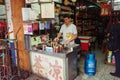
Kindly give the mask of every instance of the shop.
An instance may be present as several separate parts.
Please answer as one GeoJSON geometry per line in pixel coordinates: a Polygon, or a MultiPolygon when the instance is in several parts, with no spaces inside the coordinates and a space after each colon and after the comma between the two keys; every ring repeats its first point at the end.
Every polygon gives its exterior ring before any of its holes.
{"type": "MultiPolygon", "coordinates": [[[[105,53],[104,56],[104,60],[106,64],[114,65],[115,63],[115,56],[112,55],[112,52],[107,50],[105,46],[106,43],[104,39],[105,39],[106,33],[105,35],[105,30],[109,20],[111,19],[111,5],[112,5],[112,9],[116,12],[115,15],[118,11],[119,14],[120,6],[119,8],[120,1],[110,0],[114,2],[112,4],[108,3],[110,2],[102,4],[103,3],[98,0],[65,0],[19,0],[21,1],[13,0],[0,0],[0,40],[2,45],[2,41],[5,41],[10,48],[10,52],[5,52],[6,53],[10,53],[9,57],[7,58],[11,59],[6,61],[11,64],[7,64],[5,65],[10,67],[12,62],[18,67],[17,77],[20,77],[19,73],[19,69],[34,73],[35,74],[44,79],[57,80],[74,80],[79,75],[78,72],[80,72],[78,68],[78,56],[79,53],[83,53],[86,58],[84,58],[85,64],[84,62],[85,67],[89,62],[90,61],[86,60],[88,58],[87,53],[93,54],[96,49],[96,47],[100,49],[105,53]],[[71,21],[72,23],[76,25],[78,34],[78,39],[80,42],[79,44],[67,45],[65,45],[67,44],[62,42],[64,37],[60,37],[60,39],[58,42],[54,41],[54,40],[57,35],[63,23],[64,25],[64,15],[71,15],[72,20],[71,21]],[[99,2],[100,4],[95,4],[99,2]]],[[[5,72],[3,76],[0,71],[0,77],[5,76],[1,78],[4,79],[6,76],[8,80],[12,77],[9,75],[14,75],[14,73],[8,72],[11,74],[5,74],[5,72]]],[[[95,73],[96,73],[97,63],[96,59],[95,61],[94,59],[94,69],[90,69],[95,73]]],[[[7,59],[3,59],[4,55],[2,53],[0,56],[0,62],[2,61],[7,59]]],[[[0,52],[2,52],[6,49],[1,47],[0,47],[0,52]]],[[[95,55],[91,56],[95,58],[95,55]]],[[[81,54],[80,56],[79,58],[81,58],[81,54]]],[[[86,71],[88,74],[90,73],[86,71]]],[[[89,66],[86,67],[89,68],[89,66]]]]}

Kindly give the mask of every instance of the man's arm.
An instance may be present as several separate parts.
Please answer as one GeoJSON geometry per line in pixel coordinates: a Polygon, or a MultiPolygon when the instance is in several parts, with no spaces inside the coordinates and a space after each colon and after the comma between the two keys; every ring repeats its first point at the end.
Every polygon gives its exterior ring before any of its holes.
{"type": "Polygon", "coordinates": [[[57,35],[57,36],[54,40],[54,41],[58,41],[62,34],[60,31],[57,35]]]}
{"type": "Polygon", "coordinates": [[[58,40],[61,36],[62,34],[60,31],[57,36],[58,40]]]}
{"type": "Polygon", "coordinates": [[[77,34],[73,34],[71,40],[70,38],[70,42],[76,39],[77,38],[77,34]]]}

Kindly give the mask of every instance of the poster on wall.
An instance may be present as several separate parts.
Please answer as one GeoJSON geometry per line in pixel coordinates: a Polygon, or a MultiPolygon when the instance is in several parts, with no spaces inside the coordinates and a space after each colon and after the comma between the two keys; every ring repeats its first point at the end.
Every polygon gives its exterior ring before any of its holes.
{"type": "Polygon", "coordinates": [[[41,4],[41,18],[55,18],[54,3],[54,2],[50,3],[41,4]]]}
{"type": "Polygon", "coordinates": [[[5,5],[0,5],[0,15],[2,15],[6,14],[6,12],[5,5]]]}
{"type": "Polygon", "coordinates": [[[102,4],[101,7],[101,11],[100,15],[103,16],[109,16],[111,12],[110,9],[110,5],[108,4],[102,4]]]}
{"type": "Polygon", "coordinates": [[[32,24],[28,23],[24,23],[23,25],[24,33],[25,34],[29,35],[33,35],[32,24]]]}
{"type": "Polygon", "coordinates": [[[52,2],[52,0],[38,0],[41,2],[52,2]]]}
{"type": "Polygon", "coordinates": [[[64,62],[63,59],[57,57],[41,54],[43,53],[37,54],[39,53],[30,52],[31,67],[33,72],[34,73],[40,76],[41,76],[46,80],[65,80],[64,65],[63,66],[64,62]]]}
{"type": "Polygon", "coordinates": [[[38,17],[37,11],[36,13],[34,9],[33,11],[31,8],[22,8],[22,17],[23,21],[36,20],[38,17]]]}
{"type": "Polygon", "coordinates": [[[38,0],[25,0],[25,3],[29,3],[38,2],[38,0]]]}
{"type": "Polygon", "coordinates": [[[120,11],[120,1],[118,2],[114,2],[113,6],[113,10],[116,11],[120,11]]]}
{"type": "Polygon", "coordinates": [[[32,8],[22,8],[22,17],[23,21],[31,20],[30,19],[30,9],[32,8]]]}
{"type": "Polygon", "coordinates": [[[6,19],[7,15],[6,17],[6,12],[5,5],[0,5],[0,19],[6,19]]]}
{"type": "Polygon", "coordinates": [[[31,8],[33,12],[34,11],[36,15],[33,16],[36,16],[38,19],[40,16],[40,10],[41,12],[40,8],[40,4],[38,3],[33,3],[35,4],[31,4],[31,8]]]}

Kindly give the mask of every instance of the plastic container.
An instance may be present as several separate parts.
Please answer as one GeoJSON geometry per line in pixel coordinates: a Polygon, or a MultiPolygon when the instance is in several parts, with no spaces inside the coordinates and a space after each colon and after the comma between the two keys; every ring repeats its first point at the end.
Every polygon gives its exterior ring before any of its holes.
{"type": "Polygon", "coordinates": [[[81,49],[84,51],[88,51],[89,47],[89,40],[81,40],[81,49]]]}

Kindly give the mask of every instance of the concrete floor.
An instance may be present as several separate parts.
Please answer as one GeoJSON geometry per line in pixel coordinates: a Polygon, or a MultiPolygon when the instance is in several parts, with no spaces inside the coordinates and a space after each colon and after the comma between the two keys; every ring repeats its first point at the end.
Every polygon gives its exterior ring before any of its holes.
{"type": "MultiPolygon", "coordinates": [[[[97,49],[93,52],[96,54],[97,66],[96,70],[97,70],[95,75],[93,76],[89,76],[84,73],[84,59],[86,59],[81,57],[79,64],[80,71],[80,75],[74,80],[120,80],[120,78],[114,77],[109,74],[110,72],[114,72],[114,68],[115,70],[114,65],[106,64],[104,62],[104,53],[99,49],[97,49]]],[[[25,79],[28,80],[47,80],[45,79],[41,78],[38,76],[34,74],[31,74],[29,78],[25,79]]]]}
{"type": "Polygon", "coordinates": [[[114,65],[107,64],[103,63],[105,62],[104,58],[105,59],[104,55],[105,56],[104,54],[106,53],[104,53],[99,49],[97,49],[93,52],[96,54],[97,65],[96,70],[96,74],[93,76],[89,76],[84,73],[84,58],[81,58],[81,60],[79,64],[80,70],[80,74],[81,72],[80,76],[80,80],[120,80],[120,78],[114,77],[109,74],[110,72],[114,72],[114,68],[115,70],[114,65]]]}

